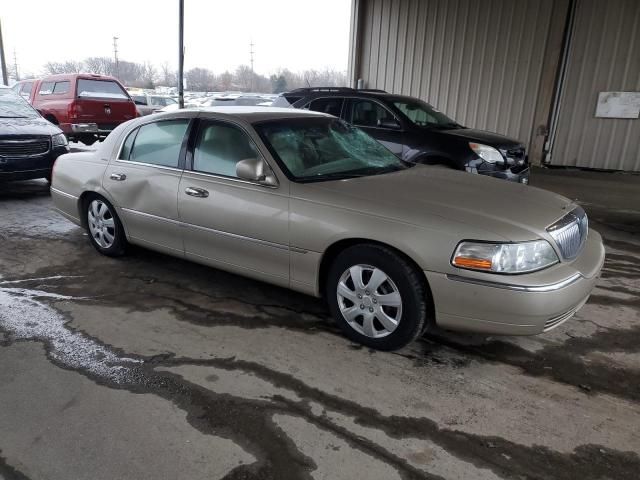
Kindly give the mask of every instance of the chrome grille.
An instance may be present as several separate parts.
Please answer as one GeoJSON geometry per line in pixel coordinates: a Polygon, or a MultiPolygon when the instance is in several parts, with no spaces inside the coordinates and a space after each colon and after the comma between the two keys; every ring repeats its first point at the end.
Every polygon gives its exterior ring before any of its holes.
{"type": "Polygon", "coordinates": [[[0,139],[0,157],[26,157],[46,154],[50,148],[50,139],[47,137],[41,137],[39,138],[17,139],[0,139]]]}
{"type": "Polygon", "coordinates": [[[580,207],[576,207],[573,211],[546,229],[555,241],[564,259],[570,260],[574,258],[579,254],[583,247],[588,235],[588,219],[585,211],[580,207]]]}

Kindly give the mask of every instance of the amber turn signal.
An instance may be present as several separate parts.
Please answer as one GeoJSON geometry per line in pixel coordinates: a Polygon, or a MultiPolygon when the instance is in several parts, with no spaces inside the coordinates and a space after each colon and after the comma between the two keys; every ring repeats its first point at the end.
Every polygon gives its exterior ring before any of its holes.
{"type": "Polygon", "coordinates": [[[455,266],[463,268],[468,268],[486,270],[491,270],[492,266],[492,261],[485,259],[471,258],[458,256],[454,258],[453,263],[455,266]]]}

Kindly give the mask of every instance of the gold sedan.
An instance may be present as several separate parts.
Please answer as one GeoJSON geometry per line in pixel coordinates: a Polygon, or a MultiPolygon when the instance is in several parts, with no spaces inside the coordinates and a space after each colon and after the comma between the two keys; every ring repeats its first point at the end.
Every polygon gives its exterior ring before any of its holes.
{"type": "Polygon", "coordinates": [[[433,326],[497,334],[537,334],[555,327],[570,318],[587,300],[605,259],[601,236],[588,228],[587,216],[580,207],[564,197],[535,188],[455,171],[404,163],[363,132],[331,116],[298,110],[252,107],[231,107],[184,111],[138,118],[116,128],[95,152],[69,153],[56,161],[51,192],[57,211],[89,232],[90,241],[99,252],[111,256],[123,255],[131,243],[313,295],[325,297],[334,317],[349,338],[373,348],[397,350],[433,326]]]}

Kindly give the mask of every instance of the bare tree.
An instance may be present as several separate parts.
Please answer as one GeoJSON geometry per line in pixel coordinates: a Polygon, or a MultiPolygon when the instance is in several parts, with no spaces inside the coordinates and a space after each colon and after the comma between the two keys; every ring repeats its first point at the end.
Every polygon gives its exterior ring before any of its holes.
{"type": "MultiPolygon", "coordinates": [[[[90,57],[84,60],[84,66],[87,72],[92,73],[104,75],[115,75],[115,66],[114,62],[111,58],[107,57],[90,57]]],[[[120,61],[119,65],[121,68],[124,62],[120,61]]]]}
{"type": "Polygon", "coordinates": [[[157,71],[151,63],[147,62],[141,65],[140,78],[142,80],[144,88],[155,88],[155,83],[157,76],[157,71]]]}
{"type": "Polygon", "coordinates": [[[239,65],[234,74],[234,82],[240,90],[247,91],[251,90],[253,86],[254,73],[249,66],[245,65],[239,65]]]}
{"type": "Polygon", "coordinates": [[[160,68],[160,74],[159,83],[164,86],[175,86],[177,83],[177,77],[175,72],[171,68],[167,62],[164,62],[160,68]]]}
{"type": "Polygon", "coordinates": [[[212,91],[215,87],[215,76],[210,70],[203,68],[194,68],[189,70],[185,73],[185,77],[188,89],[192,91],[212,91]]]}
{"type": "Polygon", "coordinates": [[[347,85],[346,73],[330,69],[326,69],[321,71],[311,69],[313,70],[305,70],[302,74],[305,86],[316,87],[326,86],[327,87],[342,87],[347,85]]]}
{"type": "Polygon", "coordinates": [[[220,90],[226,91],[234,89],[233,88],[233,75],[228,71],[223,72],[219,77],[219,81],[217,87],[220,90]]]}
{"type": "MultiPolygon", "coordinates": [[[[233,74],[227,71],[217,76],[209,69],[196,67],[184,73],[188,89],[194,91],[236,90],[262,92],[280,92],[302,87],[341,86],[347,85],[346,72],[331,69],[317,70],[312,69],[297,73],[286,69],[281,69],[269,78],[256,73],[248,65],[240,65],[233,74]]],[[[47,74],[88,72],[97,74],[117,76],[127,86],[154,88],[156,84],[172,86],[178,82],[175,73],[166,62],[158,69],[149,62],[143,64],[119,60],[117,73],[113,59],[109,57],[89,57],[83,61],[49,62],[43,67],[47,74]]]]}
{"type": "Polygon", "coordinates": [[[45,66],[45,72],[48,74],[54,74],[77,73],[83,71],[83,62],[66,61],[61,63],[55,62],[48,62],[45,66]]]}

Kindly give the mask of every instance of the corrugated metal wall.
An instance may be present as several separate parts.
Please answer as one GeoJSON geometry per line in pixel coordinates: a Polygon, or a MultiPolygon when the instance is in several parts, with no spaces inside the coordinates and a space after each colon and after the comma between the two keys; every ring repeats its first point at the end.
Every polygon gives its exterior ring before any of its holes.
{"type": "Polygon", "coordinates": [[[390,92],[406,94],[422,98],[465,125],[495,131],[530,143],[547,39],[548,39],[554,0],[360,0],[357,5],[360,10],[357,61],[352,58],[352,78],[364,78],[367,88],[380,88],[390,92]]]}
{"type": "Polygon", "coordinates": [[[633,171],[640,171],[640,119],[604,119],[595,117],[596,104],[599,91],[640,91],[640,0],[577,0],[573,31],[569,51],[566,74],[559,105],[558,130],[554,140],[550,157],[551,164],[633,171]]]}

